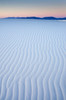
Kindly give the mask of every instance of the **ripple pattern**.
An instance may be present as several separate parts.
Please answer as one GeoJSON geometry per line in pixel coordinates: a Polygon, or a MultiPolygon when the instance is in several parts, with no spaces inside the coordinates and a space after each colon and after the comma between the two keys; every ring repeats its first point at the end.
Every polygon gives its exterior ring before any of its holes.
{"type": "Polygon", "coordinates": [[[66,27],[66,22],[62,21],[54,21],[36,20],[25,20],[27,19],[21,20],[16,20],[18,19],[12,20],[4,20],[0,19],[1,23],[0,24],[0,100],[66,100],[66,30],[65,25],[66,27]]]}

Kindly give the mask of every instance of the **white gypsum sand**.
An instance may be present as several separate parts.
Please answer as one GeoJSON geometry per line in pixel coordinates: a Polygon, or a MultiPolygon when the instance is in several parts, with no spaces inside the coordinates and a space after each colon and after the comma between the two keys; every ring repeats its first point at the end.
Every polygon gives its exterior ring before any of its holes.
{"type": "Polygon", "coordinates": [[[9,19],[11,20],[5,19],[0,19],[0,100],[66,100],[66,21],[57,21],[39,20],[29,20],[23,19],[25,20],[9,19]]]}

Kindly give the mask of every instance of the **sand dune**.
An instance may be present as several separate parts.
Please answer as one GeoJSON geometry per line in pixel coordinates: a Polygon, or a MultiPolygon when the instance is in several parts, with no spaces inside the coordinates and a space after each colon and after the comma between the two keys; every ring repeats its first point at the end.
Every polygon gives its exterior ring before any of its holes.
{"type": "Polygon", "coordinates": [[[56,21],[30,20],[23,19],[23,20],[12,19],[12,20],[5,19],[1,19],[0,22],[0,100],[66,100],[66,22],[64,21],[56,21]]]}

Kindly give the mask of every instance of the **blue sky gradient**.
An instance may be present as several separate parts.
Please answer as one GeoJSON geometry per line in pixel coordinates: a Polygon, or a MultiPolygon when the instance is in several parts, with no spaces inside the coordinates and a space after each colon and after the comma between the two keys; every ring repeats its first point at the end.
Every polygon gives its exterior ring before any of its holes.
{"type": "Polygon", "coordinates": [[[66,0],[0,0],[0,17],[4,17],[17,16],[15,17],[21,16],[19,17],[24,16],[22,17],[27,16],[34,16],[43,17],[48,16],[61,17],[65,17],[66,15],[66,0]]]}

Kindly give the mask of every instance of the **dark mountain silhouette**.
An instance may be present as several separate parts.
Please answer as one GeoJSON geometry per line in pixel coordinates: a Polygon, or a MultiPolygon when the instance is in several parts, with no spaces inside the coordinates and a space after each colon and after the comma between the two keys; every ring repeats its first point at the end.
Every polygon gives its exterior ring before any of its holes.
{"type": "Polygon", "coordinates": [[[42,17],[44,18],[38,17],[7,17],[3,19],[35,19],[48,20],[66,20],[66,17],[62,18],[50,17],[42,17]]]}

